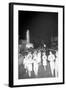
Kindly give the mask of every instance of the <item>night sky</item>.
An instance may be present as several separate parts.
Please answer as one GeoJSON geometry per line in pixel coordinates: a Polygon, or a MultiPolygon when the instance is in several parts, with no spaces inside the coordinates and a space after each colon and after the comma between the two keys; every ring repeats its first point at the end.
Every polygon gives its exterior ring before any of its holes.
{"type": "Polygon", "coordinates": [[[30,32],[30,39],[32,43],[34,39],[35,42],[43,40],[44,41],[47,43],[51,40],[51,36],[52,37],[58,36],[58,13],[43,12],[39,12],[29,11],[19,11],[19,16],[18,17],[19,23],[18,21],[19,31],[19,40],[22,39],[24,39],[25,41],[26,37],[26,32],[28,28],[30,32]]]}

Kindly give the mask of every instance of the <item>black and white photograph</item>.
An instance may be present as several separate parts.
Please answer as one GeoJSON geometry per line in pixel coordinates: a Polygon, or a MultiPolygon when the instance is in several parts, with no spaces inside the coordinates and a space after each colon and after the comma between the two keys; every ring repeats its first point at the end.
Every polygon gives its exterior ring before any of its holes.
{"type": "Polygon", "coordinates": [[[43,78],[54,77],[58,77],[58,71],[59,73],[58,68],[58,13],[43,12],[39,12],[23,11],[19,11],[19,35],[18,52],[18,77],[19,79],[32,78],[43,78]]]}
{"type": "Polygon", "coordinates": [[[64,62],[63,55],[63,36],[64,24],[63,26],[64,20],[63,22],[64,7],[62,6],[57,6],[57,7],[53,5],[41,5],[21,4],[11,3],[10,6],[11,6],[10,9],[11,10],[10,14],[13,15],[11,23],[13,25],[9,26],[13,29],[12,33],[13,31],[13,61],[10,62],[13,63],[13,66],[11,66],[12,74],[13,74],[10,80],[13,79],[12,81],[13,81],[12,85],[17,85],[15,86],[22,85],[35,85],[52,84],[59,84],[63,83],[63,79],[64,79],[63,75],[64,71],[63,62],[64,62]]]}

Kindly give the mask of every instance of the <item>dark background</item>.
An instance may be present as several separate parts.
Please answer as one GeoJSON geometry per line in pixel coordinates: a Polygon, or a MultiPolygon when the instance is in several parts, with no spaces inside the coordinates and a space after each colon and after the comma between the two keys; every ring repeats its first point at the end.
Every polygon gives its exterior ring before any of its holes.
{"type": "Polygon", "coordinates": [[[33,42],[33,41],[37,42],[42,40],[46,43],[50,42],[52,36],[53,37],[58,36],[58,13],[46,12],[42,12],[28,11],[20,11],[18,12],[19,14],[18,18],[19,22],[18,21],[19,29],[18,27],[19,31],[19,40],[23,39],[24,41],[26,38],[26,32],[28,28],[30,32],[30,41],[33,42]]]}

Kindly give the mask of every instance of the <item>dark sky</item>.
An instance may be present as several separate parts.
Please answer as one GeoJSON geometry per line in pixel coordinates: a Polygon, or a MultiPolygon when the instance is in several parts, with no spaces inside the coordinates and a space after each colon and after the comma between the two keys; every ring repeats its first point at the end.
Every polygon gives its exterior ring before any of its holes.
{"type": "Polygon", "coordinates": [[[30,33],[30,39],[32,43],[33,39],[35,41],[41,41],[42,40],[46,42],[47,44],[48,40],[49,42],[52,36],[55,37],[53,36],[58,36],[58,13],[43,12],[39,12],[29,11],[19,11],[19,39],[26,39],[26,30],[29,29],[30,33]]]}

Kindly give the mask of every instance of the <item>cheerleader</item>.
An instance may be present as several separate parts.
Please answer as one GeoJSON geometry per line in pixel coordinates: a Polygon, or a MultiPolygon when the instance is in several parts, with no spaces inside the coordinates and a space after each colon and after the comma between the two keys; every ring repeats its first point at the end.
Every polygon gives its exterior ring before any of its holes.
{"type": "Polygon", "coordinates": [[[28,54],[28,59],[27,60],[28,64],[27,65],[28,73],[29,77],[31,77],[32,67],[32,55],[30,51],[28,54]]]}
{"type": "Polygon", "coordinates": [[[33,67],[34,65],[33,69],[36,76],[38,75],[38,62],[37,51],[35,51],[33,55],[33,67]]]}
{"type": "Polygon", "coordinates": [[[28,62],[28,58],[26,54],[24,57],[23,63],[25,70],[26,68],[26,74],[28,70],[28,68],[27,70],[28,62]]]}
{"type": "Polygon", "coordinates": [[[58,77],[58,52],[56,50],[56,54],[55,65],[55,76],[58,77]]]}
{"type": "Polygon", "coordinates": [[[54,54],[52,54],[51,50],[50,53],[48,56],[48,60],[50,61],[50,65],[52,76],[54,76],[54,67],[55,69],[54,65],[55,67],[54,62],[55,58],[54,54]]]}
{"type": "Polygon", "coordinates": [[[45,52],[43,52],[43,56],[42,57],[44,69],[46,70],[47,62],[47,57],[45,52]]]}
{"type": "Polygon", "coordinates": [[[41,63],[41,51],[38,51],[37,56],[37,62],[39,66],[41,63]]]}

